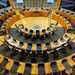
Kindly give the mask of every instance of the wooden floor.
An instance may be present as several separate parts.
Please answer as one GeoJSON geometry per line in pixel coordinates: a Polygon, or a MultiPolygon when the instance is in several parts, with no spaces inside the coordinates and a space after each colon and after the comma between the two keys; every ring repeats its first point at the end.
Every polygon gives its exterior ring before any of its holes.
{"type": "MultiPolygon", "coordinates": [[[[16,23],[16,25],[23,24],[24,26],[24,28],[28,28],[29,30],[32,29],[35,31],[37,30],[48,29],[46,28],[50,26],[50,20],[49,22],[50,19],[47,17],[27,17],[25,18],[24,18],[18,21],[14,24],[11,26],[14,27],[16,23]]],[[[55,20],[51,20],[51,22],[52,24],[56,24],[57,22],[55,20]]]]}

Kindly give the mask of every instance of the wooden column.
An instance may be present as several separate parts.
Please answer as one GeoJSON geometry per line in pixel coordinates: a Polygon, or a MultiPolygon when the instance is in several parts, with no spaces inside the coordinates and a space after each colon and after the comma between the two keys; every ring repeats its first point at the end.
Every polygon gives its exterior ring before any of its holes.
{"type": "Polygon", "coordinates": [[[8,0],[11,7],[14,9],[16,8],[15,1],[11,0],[8,0]]]}
{"type": "Polygon", "coordinates": [[[60,8],[61,0],[56,0],[56,5],[58,10],[60,8]]]}

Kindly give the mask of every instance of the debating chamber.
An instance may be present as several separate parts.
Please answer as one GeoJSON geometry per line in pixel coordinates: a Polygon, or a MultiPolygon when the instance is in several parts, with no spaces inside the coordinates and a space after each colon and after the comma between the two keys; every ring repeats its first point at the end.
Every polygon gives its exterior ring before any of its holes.
{"type": "Polygon", "coordinates": [[[75,11],[75,1],[73,0],[0,0],[0,75],[75,75],[75,11]],[[74,6],[74,11],[73,9],[74,6]]]}

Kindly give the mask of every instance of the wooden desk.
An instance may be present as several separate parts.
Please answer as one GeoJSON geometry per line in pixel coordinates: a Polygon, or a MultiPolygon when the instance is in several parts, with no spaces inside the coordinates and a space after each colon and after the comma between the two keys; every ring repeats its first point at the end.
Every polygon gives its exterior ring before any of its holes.
{"type": "Polygon", "coordinates": [[[32,64],[32,68],[31,75],[38,75],[38,64],[32,64]]]}
{"type": "Polygon", "coordinates": [[[40,36],[44,35],[46,33],[40,32],[40,36]]]}
{"type": "Polygon", "coordinates": [[[69,64],[69,65],[73,67],[75,64],[75,63],[70,56],[69,58],[68,56],[67,61],[69,64]]]}
{"type": "Polygon", "coordinates": [[[0,55],[0,64],[3,62],[4,58],[4,56],[0,55]]]}
{"type": "Polygon", "coordinates": [[[46,50],[47,48],[45,44],[44,43],[42,44],[41,45],[42,50],[46,50]]]}
{"type": "Polygon", "coordinates": [[[8,63],[6,64],[5,68],[10,71],[14,63],[14,62],[12,59],[8,59],[8,63]]]}
{"type": "Polygon", "coordinates": [[[36,51],[37,47],[36,48],[36,44],[32,44],[32,49],[30,50],[35,51],[36,51]]]}
{"type": "Polygon", "coordinates": [[[28,46],[27,42],[26,44],[25,42],[24,44],[21,48],[26,50],[28,46]]]}
{"type": "Polygon", "coordinates": [[[21,63],[20,61],[20,64],[17,70],[17,74],[18,73],[24,74],[25,68],[25,63],[21,63]]]}
{"type": "Polygon", "coordinates": [[[55,61],[57,62],[57,66],[59,71],[63,71],[65,68],[60,59],[59,61],[55,61]]]}
{"type": "Polygon", "coordinates": [[[45,70],[45,74],[49,74],[52,73],[52,69],[49,61],[48,63],[46,63],[44,64],[45,70]]]}
{"type": "Polygon", "coordinates": [[[1,46],[4,42],[4,36],[0,36],[0,44],[1,46]]]}

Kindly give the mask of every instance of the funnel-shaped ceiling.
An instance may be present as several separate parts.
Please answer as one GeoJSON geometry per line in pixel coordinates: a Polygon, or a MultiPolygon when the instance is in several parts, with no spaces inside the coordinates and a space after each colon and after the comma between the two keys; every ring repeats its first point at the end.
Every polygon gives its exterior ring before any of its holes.
{"type": "Polygon", "coordinates": [[[19,4],[20,5],[22,6],[23,5],[25,8],[54,8],[58,9],[60,6],[61,0],[16,0],[12,1],[14,0],[9,0],[10,4],[12,7],[16,7],[17,5],[17,8],[19,4]],[[22,5],[21,5],[21,4],[22,4],[22,5]]]}

